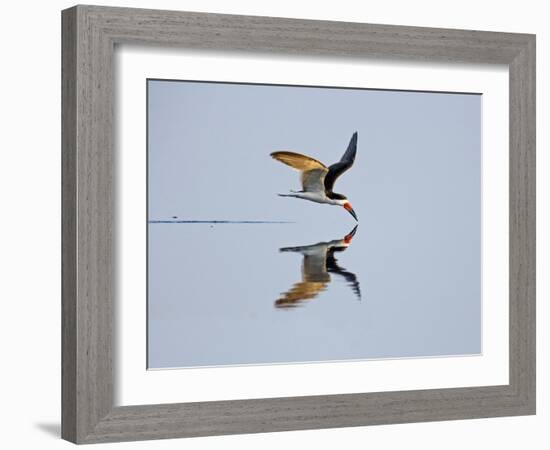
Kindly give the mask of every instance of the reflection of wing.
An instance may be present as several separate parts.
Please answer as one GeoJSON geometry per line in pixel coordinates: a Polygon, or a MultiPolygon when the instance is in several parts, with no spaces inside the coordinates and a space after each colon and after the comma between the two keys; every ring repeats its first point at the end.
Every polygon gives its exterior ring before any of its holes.
{"type": "Polygon", "coordinates": [[[328,251],[327,256],[326,264],[328,272],[337,274],[342,276],[346,281],[356,295],[359,301],[361,298],[361,294],[360,285],[355,274],[346,270],[337,264],[337,260],[334,256],[335,251],[344,251],[347,247],[340,248],[334,247],[328,251]]]}
{"type": "Polygon", "coordinates": [[[328,172],[328,168],[324,164],[317,160],[307,156],[292,152],[285,151],[271,152],[271,156],[275,159],[301,172],[301,180],[303,192],[324,192],[325,188],[325,176],[328,172]]]}
{"type": "Polygon", "coordinates": [[[349,246],[357,230],[356,225],[351,232],[347,234],[344,238],[305,246],[289,247],[281,248],[280,252],[290,252],[301,253],[303,257],[302,270],[302,280],[296,283],[275,302],[276,308],[289,308],[298,306],[305,300],[313,299],[320,293],[326,289],[331,280],[330,274],[333,273],[340,275],[345,279],[360,301],[361,294],[358,280],[354,273],[347,271],[338,265],[334,253],[338,251],[345,251],[349,246]]]}
{"type": "Polygon", "coordinates": [[[298,306],[302,301],[312,299],[325,289],[328,283],[326,282],[306,282],[302,281],[294,284],[291,289],[282,295],[279,299],[275,301],[275,306],[278,308],[290,308],[298,306]]]}
{"type": "Polygon", "coordinates": [[[302,253],[303,257],[302,272],[302,281],[296,283],[274,303],[277,308],[286,308],[298,306],[303,301],[315,298],[321,292],[325,290],[330,280],[330,276],[327,271],[326,262],[326,256],[327,246],[325,242],[308,246],[280,248],[281,252],[295,252],[302,253]]]}

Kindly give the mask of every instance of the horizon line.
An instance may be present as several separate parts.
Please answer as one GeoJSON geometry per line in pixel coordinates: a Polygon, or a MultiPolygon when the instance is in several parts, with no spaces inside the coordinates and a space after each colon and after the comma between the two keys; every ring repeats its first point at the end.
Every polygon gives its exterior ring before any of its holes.
{"type": "Polygon", "coordinates": [[[219,224],[239,224],[237,223],[246,224],[284,224],[297,223],[292,221],[278,221],[244,220],[227,220],[223,219],[217,220],[189,220],[175,219],[171,220],[167,219],[160,220],[148,220],[148,223],[195,223],[212,224],[212,223],[219,224]]]}

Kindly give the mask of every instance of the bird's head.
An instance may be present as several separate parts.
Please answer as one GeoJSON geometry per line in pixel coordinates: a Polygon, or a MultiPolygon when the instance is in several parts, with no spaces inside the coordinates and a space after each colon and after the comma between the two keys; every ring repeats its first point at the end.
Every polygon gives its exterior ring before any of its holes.
{"type": "Polygon", "coordinates": [[[346,199],[342,206],[353,216],[356,221],[358,221],[357,215],[356,214],[352,207],[351,203],[346,199]]]}

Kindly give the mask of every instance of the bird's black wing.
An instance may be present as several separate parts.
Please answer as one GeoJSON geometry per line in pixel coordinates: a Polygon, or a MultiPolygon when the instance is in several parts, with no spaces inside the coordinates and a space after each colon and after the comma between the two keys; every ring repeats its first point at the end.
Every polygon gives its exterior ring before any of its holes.
{"type": "Polygon", "coordinates": [[[338,265],[337,260],[334,256],[334,251],[344,251],[346,248],[335,248],[337,247],[329,249],[327,253],[327,258],[326,262],[327,270],[330,273],[341,275],[346,281],[359,300],[361,300],[361,293],[359,281],[354,273],[350,272],[338,265]]]}
{"type": "Polygon", "coordinates": [[[329,166],[328,171],[324,179],[325,189],[328,192],[332,192],[333,188],[335,182],[338,177],[352,166],[354,162],[356,154],[357,148],[357,141],[358,135],[356,131],[352,136],[347,149],[340,160],[340,161],[329,166]]]}

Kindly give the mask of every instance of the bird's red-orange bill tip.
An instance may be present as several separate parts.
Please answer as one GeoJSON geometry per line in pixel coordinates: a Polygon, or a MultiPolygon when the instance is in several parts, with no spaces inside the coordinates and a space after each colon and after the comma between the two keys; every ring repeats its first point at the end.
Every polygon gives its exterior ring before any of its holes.
{"type": "Polygon", "coordinates": [[[350,203],[348,202],[343,205],[346,210],[353,216],[356,221],[358,221],[358,220],[357,216],[350,203]]]}

